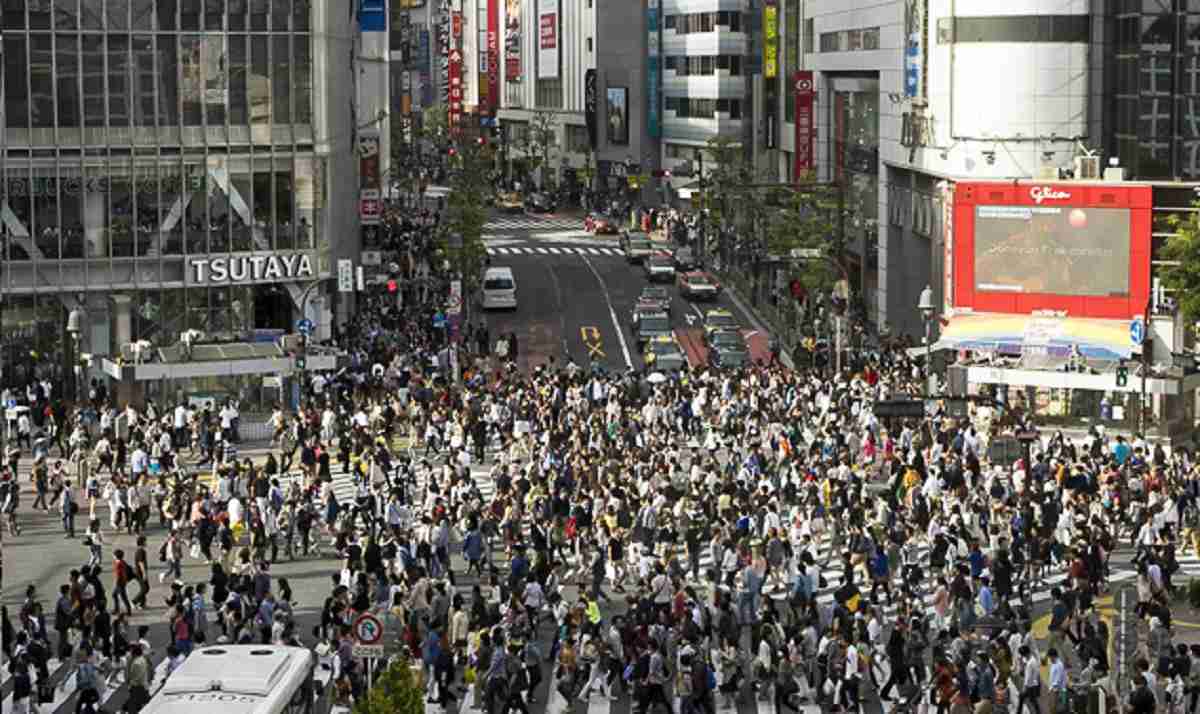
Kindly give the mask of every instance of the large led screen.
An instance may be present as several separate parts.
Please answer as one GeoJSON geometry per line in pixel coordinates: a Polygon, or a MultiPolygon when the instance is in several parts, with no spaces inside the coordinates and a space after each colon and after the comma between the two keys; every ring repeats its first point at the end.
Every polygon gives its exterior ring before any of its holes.
{"type": "Polygon", "coordinates": [[[1126,209],[1032,206],[1003,206],[984,205],[975,207],[974,256],[975,289],[986,292],[1031,293],[1078,296],[1128,297],[1130,286],[1130,211],[1126,209]]]}

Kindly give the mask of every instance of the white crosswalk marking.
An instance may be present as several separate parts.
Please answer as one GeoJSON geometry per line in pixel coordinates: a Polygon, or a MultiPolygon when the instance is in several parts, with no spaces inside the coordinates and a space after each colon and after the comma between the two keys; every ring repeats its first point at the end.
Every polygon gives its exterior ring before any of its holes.
{"type": "Polygon", "coordinates": [[[485,245],[486,254],[493,256],[507,255],[546,256],[584,256],[607,257],[623,257],[622,250],[615,248],[556,246],[541,247],[531,246],[495,246],[485,245]]]}

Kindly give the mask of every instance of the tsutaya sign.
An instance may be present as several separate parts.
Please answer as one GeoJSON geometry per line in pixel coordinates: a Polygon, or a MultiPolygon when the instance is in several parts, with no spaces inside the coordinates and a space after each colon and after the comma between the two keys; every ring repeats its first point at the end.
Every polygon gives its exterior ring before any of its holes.
{"type": "Polygon", "coordinates": [[[188,260],[185,282],[189,285],[241,284],[269,282],[289,282],[314,278],[313,258],[310,253],[252,253],[224,256],[196,257],[188,260]]]}

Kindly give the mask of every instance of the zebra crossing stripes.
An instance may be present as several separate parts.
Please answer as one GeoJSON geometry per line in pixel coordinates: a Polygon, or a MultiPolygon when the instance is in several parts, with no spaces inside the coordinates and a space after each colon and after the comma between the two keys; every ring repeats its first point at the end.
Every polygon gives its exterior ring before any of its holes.
{"type": "Polygon", "coordinates": [[[624,257],[624,253],[618,248],[610,248],[600,247],[590,248],[561,246],[541,247],[519,246],[490,246],[486,248],[487,255],[544,255],[591,256],[624,257]]]}

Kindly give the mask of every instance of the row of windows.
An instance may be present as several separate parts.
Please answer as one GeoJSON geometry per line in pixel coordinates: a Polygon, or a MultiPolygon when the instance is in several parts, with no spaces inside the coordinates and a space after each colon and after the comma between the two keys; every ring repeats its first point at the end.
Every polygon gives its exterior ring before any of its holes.
{"type": "Polygon", "coordinates": [[[250,31],[306,31],[310,30],[311,0],[0,0],[0,26],[7,30],[20,29],[92,30],[183,31],[213,30],[250,31]]]}
{"type": "Polygon", "coordinates": [[[1088,43],[1090,35],[1090,17],[1086,15],[1023,15],[1017,16],[938,18],[937,38],[938,44],[959,43],[1088,43]]]}
{"type": "Polygon", "coordinates": [[[674,71],[677,76],[698,76],[713,75],[718,70],[725,70],[730,76],[738,76],[742,75],[743,58],[739,55],[707,55],[705,56],[666,56],[665,61],[665,69],[674,71]]]}
{"type": "Polygon", "coordinates": [[[30,242],[14,242],[20,252],[9,252],[12,260],[42,259],[49,260],[136,257],[309,248],[321,237],[317,210],[323,205],[324,167],[318,160],[298,157],[254,158],[230,157],[220,170],[200,163],[136,163],[125,157],[107,160],[87,159],[85,164],[60,161],[59,168],[9,169],[0,185],[0,200],[7,209],[8,220],[0,224],[0,232],[30,237],[30,242]]]}
{"type": "Polygon", "coordinates": [[[820,52],[858,51],[879,49],[879,43],[880,27],[846,30],[822,33],[820,37],[820,52]]]}
{"type": "Polygon", "coordinates": [[[730,119],[740,119],[742,115],[742,99],[702,99],[667,96],[665,103],[666,111],[674,111],[676,118],[716,118],[716,114],[728,114],[730,119]]]}
{"type": "Polygon", "coordinates": [[[673,30],[678,34],[685,34],[709,32],[715,31],[719,28],[726,28],[732,32],[742,32],[742,22],[741,13],[736,11],[719,11],[670,15],[665,16],[665,29],[673,30]]]}
{"type": "Polygon", "coordinates": [[[312,59],[309,35],[187,34],[144,34],[28,33],[5,33],[3,74],[5,126],[9,128],[134,127],[311,123],[312,106],[312,59]]]}
{"type": "Polygon", "coordinates": [[[1115,20],[1116,34],[1116,43],[1119,49],[1138,49],[1143,45],[1174,47],[1181,44],[1188,51],[1194,53],[1200,51],[1200,15],[1168,14],[1159,15],[1135,15],[1120,17],[1115,20]]]}

